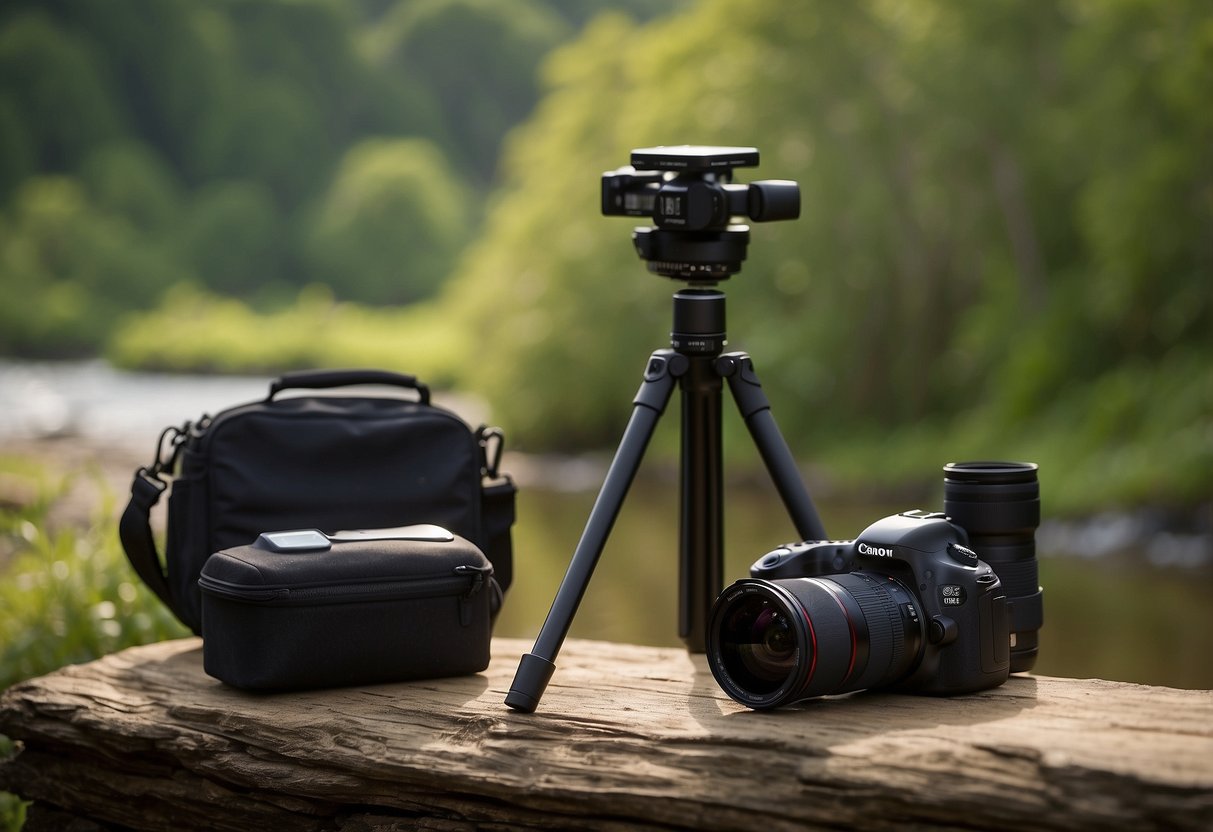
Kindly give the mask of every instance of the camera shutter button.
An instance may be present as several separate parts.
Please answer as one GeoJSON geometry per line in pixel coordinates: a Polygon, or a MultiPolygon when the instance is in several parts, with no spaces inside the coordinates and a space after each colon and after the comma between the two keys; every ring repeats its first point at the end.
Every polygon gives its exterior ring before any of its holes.
{"type": "Polygon", "coordinates": [[[772,568],[778,565],[782,560],[784,555],[789,553],[788,549],[778,549],[766,555],[760,562],[760,566],[766,568],[772,568]]]}
{"type": "Polygon", "coordinates": [[[955,561],[964,566],[971,567],[975,567],[978,562],[978,556],[974,551],[966,547],[956,543],[949,543],[947,546],[948,555],[955,561]]]}

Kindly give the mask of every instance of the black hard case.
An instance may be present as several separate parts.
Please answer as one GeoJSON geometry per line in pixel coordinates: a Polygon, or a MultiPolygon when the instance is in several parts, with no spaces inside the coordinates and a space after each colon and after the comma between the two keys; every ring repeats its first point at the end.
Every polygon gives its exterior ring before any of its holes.
{"type": "Polygon", "coordinates": [[[501,597],[488,560],[475,545],[458,536],[447,542],[427,540],[377,540],[333,543],[328,551],[280,552],[265,548],[259,543],[219,551],[208,559],[200,574],[204,671],[235,687],[253,690],[285,690],[345,686],[469,674],[483,670],[489,663],[492,615],[501,597]]]}

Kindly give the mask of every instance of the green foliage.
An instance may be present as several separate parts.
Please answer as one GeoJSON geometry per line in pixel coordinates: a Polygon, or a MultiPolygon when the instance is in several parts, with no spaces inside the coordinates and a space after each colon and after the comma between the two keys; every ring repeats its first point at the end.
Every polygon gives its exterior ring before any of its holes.
{"type": "Polygon", "coordinates": [[[274,373],[289,369],[324,367],[374,366],[416,373],[431,384],[453,385],[457,368],[467,358],[461,333],[451,328],[430,306],[416,305],[401,309],[375,309],[336,301],[328,287],[313,285],[299,292],[293,304],[276,313],[258,314],[239,301],[210,293],[190,284],[181,284],[168,291],[160,308],[134,318],[109,345],[108,357],[115,363],[169,371],[244,372],[274,373]]]}
{"type": "Polygon", "coordinates": [[[527,446],[610,444],[618,434],[645,354],[664,339],[669,288],[646,276],[628,249],[626,224],[598,217],[595,172],[625,163],[629,147],[661,143],[760,144],[763,174],[800,180],[804,210],[798,223],[754,227],[749,263],[728,285],[732,345],[752,352],[794,450],[807,457],[844,458],[834,445],[870,441],[866,477],[880,470],[894,430],[932,458],[920,478],[962,447],[975,455],[1021,453],[1055,470],[1073,505],[1084,485],[1124,498],[1199,499],[1213,493],[1210,280],[1213,275],[1213,121],[1201,100],[1213,75],[1213,16],[1201,2],[1024,5],[1008,1],[972,5],[929,2],[814,3],[788,16],[785,4],[705,2],[674,18],[638,28],[620,19],[601,19],[547,64],[548,93],[534,118],[511,137],[504,188],[485,231],[443,298],[451,316],[501,348],[494,361],[467,367],[467,383],[491,399],[497,415],[527,446]],[[509,274],[509,296],[493,290],[509,274]]]}
{"type": "Polygon", "coordinates": [[[353,147],[342,160],[328,194],[322,202],[304,246],[314,280],[340,288],[343,295],[377,303],[397,304],[429,297],[451,269],[455,257],[469,236],[472,214],[468,189],[447,165],[441,151],[430,142],[416,139],[367,140],[353,147]]]}
{"type": "Polygon", "coordinates": [[[183,219],[175,230],[174,249],[179,261],[186,265],[188,274],[213,289],[235,297],[246,293],[247,287],[257,285],[265,276],[278,274],[281,260],[285,255],[284,229],[270,191],[258,182],[246,180],[228,180],[210,184],[196,192],[183,219]]]}
{"type": "MultiPolygon", "coordinates": [[[[4,832],[19,832],[25,824],[27,808],[33,803],[22,800],[17,796],[7,792],[0,791],[0,829],[4,832]]],[[[4,757],[3,749],[0,749],[0,759],[4,757]]],[[[5,739],[1,734],[0,741],[5,739]]]]}
{"type": "Polygon", "coordinates": [[[495,412],[527,446],[561,449],[602,445],[615,440],[648,353],[646,332],[659,339],[668,319],[669,283],[645,277],[628,240],[628,226],[600,217],[598,172],[626,158],[628,141],[643,144],[655,135],[627,127],[637,112],[620,103],[622,55],[642,34],[623,18],[607,17],[592,23],[577,46],[558,52],[546,69],[550,78],[569,80],[549,93],[536,118],[512,136],[505,161],[513,177],[489,216],[483,239],[471,249],[465,263],[444,294],[444,307],[453,322],[494,348],[495,361],[472,360],[463,368],[463,383],[493,400],[495,412]],[[561,149],[558,158],[547,155],[554,146],[561,149]]]}
{"type": "Polygon", "coordinates": [[[425,79],[424,94],[435,100],[433,110],[442,114],[441,134],[456,166],[470,171],[482,184],[492,181],[501,137],[531,111],[540,94],[535,79],[538,64],[552,47],[569,36],[569,28],[551,7],[537,0],[416,0],[396,4],[368,36],[368,48],[378,65],[405,78],[425,79]]]}
{"type": "Polygon", "coordinates": [[[0,508],[0,545],[8,554],[0,583],[0,690],[22,679],[45,673],[65,664],[86,661],[128,646],[189,634],[137,579],[120,548],[112,499],[103,499],[91,526],[87,530],[53,529],[47,522],[47,510],[67,484],[51,479],[37,469],[17,462],[4,461],[5,475],[23,477],[33,485],[34,497],[24,506],[0,508]]]}
{"type": "Polygon", "coordinates": [[[86,38],[57,26],[41,9],[32,9],[8,20],[0,31],[0,98],[5,110],[25,127],[25,135],[8,135],[6,145],[0,148],[3,156],[13,152],[20,163],[10,162],[9,178],[0,181],[0,186],[11,187],[22,173],[59,168],[83,157],[93,148],[121,136],[123,121],[105,68],[99,63],[86,38]]]}
{"type": "MultiPolygon", "coordinates": [[[[33,803],[20,799],[17,795],[0,790],[0,832],[19,832],[25,824],[27,808],[33,803]]],[[[0,733],[0,764],[3,764],[19,752],[19,748],[6,736],[0,733]]]]}
{"type": "Polygon", "coordinates": [[[139,230],[155,234],[170,231],[181,218],[183,196],[178,179],[162,158],[147,144],[128,140],[102,145],[86,157],[80,170],[80,179],[94,206],[99,211],[125,218],[139,230]]]}
{"type": "Polygon", "coordinates": [[[133,223],[121,215],[97,209],[75,179],[57,176],[28,179],[15,197],[9,216],[0,218],[0,283],[7,301],[0,305],[0,350],[57,356],[76,353],[100,342],[125,311],[146,306],[159,295],[159,282],[174,275],[174,264],[162,246],[152,245],[133,223]]]}
{"type": "MultiPolygon", "coordinates": [[[[42,466],[21,458],[0,458],[0,477],[21,500],[0,504],[0,691],[21,679],[41,675],[69,663],[85,662],[128,646],[188,635],[186,630],[138,580],[122,552],[118,541],[115,506],[107,493],[98,505],[95,519],[87,529],[53,529],[48,520],[49,511],[66,492],[69,481],[49,474],[42,466]]],[[[0,791],[0,831],[16,832],[24,826],[27,808],[32,804],[11,793],[0,791]]],[[[19,751],[12,741],[0,734],[0,764],[19,751]]]]}
{"type": "MultiPolygon", "coordinates": [[[[0,352],[43,356],[95,354],[130,312],[154,308],[167,288],[186,280],[260,305],[320,280],[342,299],[398,303],[430,297],[481,218],[473,206],[487,194],[504,134],[529,112],[540,94],[535,69],[554,45],[572,36],[574,30],[547,0],[437,0],[364,3],[361,11],[339,0],[229,0],[201,5],[184,0],[110,0],[11,0],[0,12],[0,292],[23,301],[0,317],[0,352]],[[64,226],[49,230],[30,216],[56,212],[64,226]]],[[[578,3],[577,20],[607,0],[578,3]]]]}

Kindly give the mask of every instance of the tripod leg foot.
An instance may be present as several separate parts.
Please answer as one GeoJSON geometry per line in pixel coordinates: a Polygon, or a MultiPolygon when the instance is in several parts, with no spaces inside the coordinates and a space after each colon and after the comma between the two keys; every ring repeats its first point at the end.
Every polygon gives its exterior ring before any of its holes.
{"type": "Polygon", "coordinates": [[[554,663],[528,652],[523,655],[505,702],[509,707],[528,714],[534,712],[556,668],[554,663]]]}

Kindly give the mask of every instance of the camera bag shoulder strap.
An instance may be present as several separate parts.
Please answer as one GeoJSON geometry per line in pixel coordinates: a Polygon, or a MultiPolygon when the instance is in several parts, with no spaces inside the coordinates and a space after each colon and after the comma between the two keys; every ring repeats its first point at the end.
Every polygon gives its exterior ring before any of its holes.
{"type": "Polygon", "coordinates": [[[132,566],[139,577],[169,609],[178,615],[156,546],[150,523],[150,513],[168,486],[165,482],[146,468],[141,468],[136,472],[131,489],[131,496],[119,522],[119,534],[122,545],[132,566]]]}
{"type": "MultiPolygon", "coordinates": [[[[130,499],[119,521],[119,533],[120,541],[130,563],[139,577],[179,619],[181,612],[173,597],[169,582],[156,545],[150,522],[151,512],[168,488],[169,483],[161,476],[166,472],[172,472],[182,448],[193,432],[194,425],[187,421],[181,427],[171,426],[162,431],[157,441],[155,455],[151,465],[137,468],[132,482],[130,499]]],[[[199,421],[204,423],[210,419],[205,416],[199,421]]]]}

